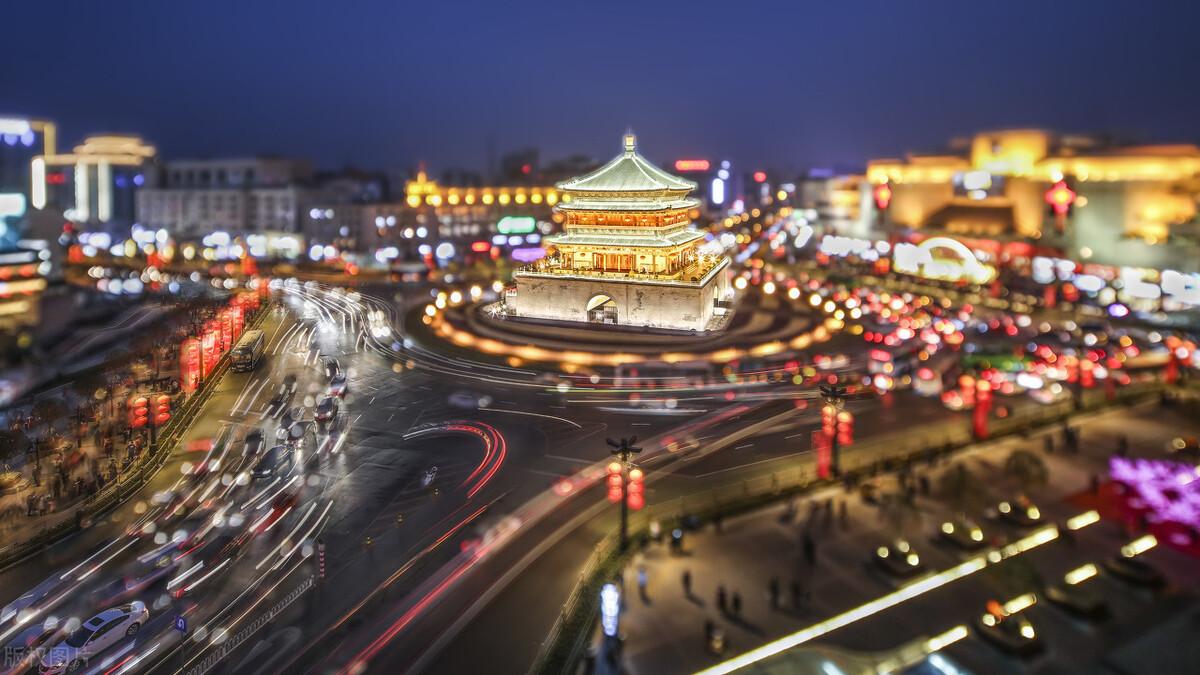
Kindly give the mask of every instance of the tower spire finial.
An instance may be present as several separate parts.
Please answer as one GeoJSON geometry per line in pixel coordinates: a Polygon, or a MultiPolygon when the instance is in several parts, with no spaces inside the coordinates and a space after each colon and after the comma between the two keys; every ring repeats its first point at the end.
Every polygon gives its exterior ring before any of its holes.
{"type": "Polygon", "coordinates": [[[625,154],[633,154],[636,150],[636,136],[633,132],[632,129],[627,127],[627,129],[623,137],[623,143],[625,154]]]}

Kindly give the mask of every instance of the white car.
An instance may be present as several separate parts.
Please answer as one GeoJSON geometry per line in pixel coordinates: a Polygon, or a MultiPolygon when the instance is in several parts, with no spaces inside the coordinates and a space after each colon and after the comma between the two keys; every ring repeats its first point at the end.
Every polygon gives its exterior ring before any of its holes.
{"type": "Polygon", "coordinates": [[[87,665],[88,661],[123,639],[135,636],[150,614],[142,601],[134,602],[105,610],[94,616],[47,652],[41,660],[40,671],[43,675],[54,675],[65,672],[73,672],[87,665]]]}

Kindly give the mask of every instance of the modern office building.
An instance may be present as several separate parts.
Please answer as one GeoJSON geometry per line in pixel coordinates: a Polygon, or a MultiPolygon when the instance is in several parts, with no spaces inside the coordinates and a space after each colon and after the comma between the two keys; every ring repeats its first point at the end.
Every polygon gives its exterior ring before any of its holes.
{"type": "Polygon", "coordinates": [[[869,162],[867,174],[874,198],[874,217],[888,228],[1003,241],[1027,242],[1056,249],[1065,257],[1097,263],[1195,271],[1200,268],[1196,203],[1200,197],[1200,147],[1190,144],[1152,145],[1121,144],[1102,137],[1063,135],[1041,130],[1011,130],[980,133],[942,153],[912,153],[903,159],[880,159],[869,162]]]}
{"type": "Polygon", "coordinates": [[[723,303],[729,299],[728,259],[718,255],[705,255],[697,251],[704,236],[692,227],[693,214],[700,202],[689,196],[697,184],[661,170],[637,153],[635,135],[625,134],[622,153],[598,170],[556,185],[562,197],[556,209],[564,218],[564,234],[547,238],[548,256],[514,273],[515,294],[506,293],[506,311],[516,317],[700,331],[714,328],[714,319],[723,314],[723,303]]]}
{"type": "Polygon", "coordinates": [[[313,171],[309,163],[302,160],[279,158],[248,158],[244,159],[176,160],[166,162],[154,173],[150,182],[138,195],[138,222],[150,229],[165,229],[178,239],[199,238],[214,232],[225,232],[235,235],[274,232],[295,233],[300,230],[300,215],[315,198],[311,190],[313,171]]]}

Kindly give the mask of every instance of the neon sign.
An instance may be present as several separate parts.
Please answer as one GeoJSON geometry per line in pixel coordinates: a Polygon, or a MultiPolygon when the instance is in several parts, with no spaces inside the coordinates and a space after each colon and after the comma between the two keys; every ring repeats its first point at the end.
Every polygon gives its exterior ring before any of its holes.
{"type": "Polygon", "coordinates": [[[682,172],[701,172],[710,170],[710,162],[705,159],[681,159],[676,161],[674,165],[676,170],[682,172]]]}

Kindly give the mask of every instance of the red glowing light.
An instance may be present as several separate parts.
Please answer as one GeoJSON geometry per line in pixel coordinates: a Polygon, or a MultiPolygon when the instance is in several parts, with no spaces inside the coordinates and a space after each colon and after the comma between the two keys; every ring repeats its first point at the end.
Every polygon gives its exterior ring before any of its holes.
{"type": "Polygon", "coordinates": [[[471,244],[471,250],[474,252],[488,252],[491,248],[491,244],[486,241],[476,241],[471,244]]]}
{"type": "Polygon", "coordinates": [[[1044,195],[1045,200],[1052,208],[1056,215],[1064,217],[1076,199],[1077,195],[1064,181],[1060,180],[1051,187],[1044,195]]]}
{"type": "Polygon", "coordinates": [[[674,165],[676,170],[682,172],[687,172],[698,171],[696,172],[708,171],[710,167],[710,162],[705,159],[681,159],[676,161],[674,165]]]}
{"type": "Polygon", "coordinates": [[[889,183],[885,182],[876,185],[873,191],[873,197],[877,207],[881,210],[886,210],[890,203],[893,193],[889,183]]]}
{"type": "Polygon", "coordinates": [[[756,183],[761,183],[765,182],[767,178],[767,174],[762,170],[753,172],[753,178],[756,183]]]}

